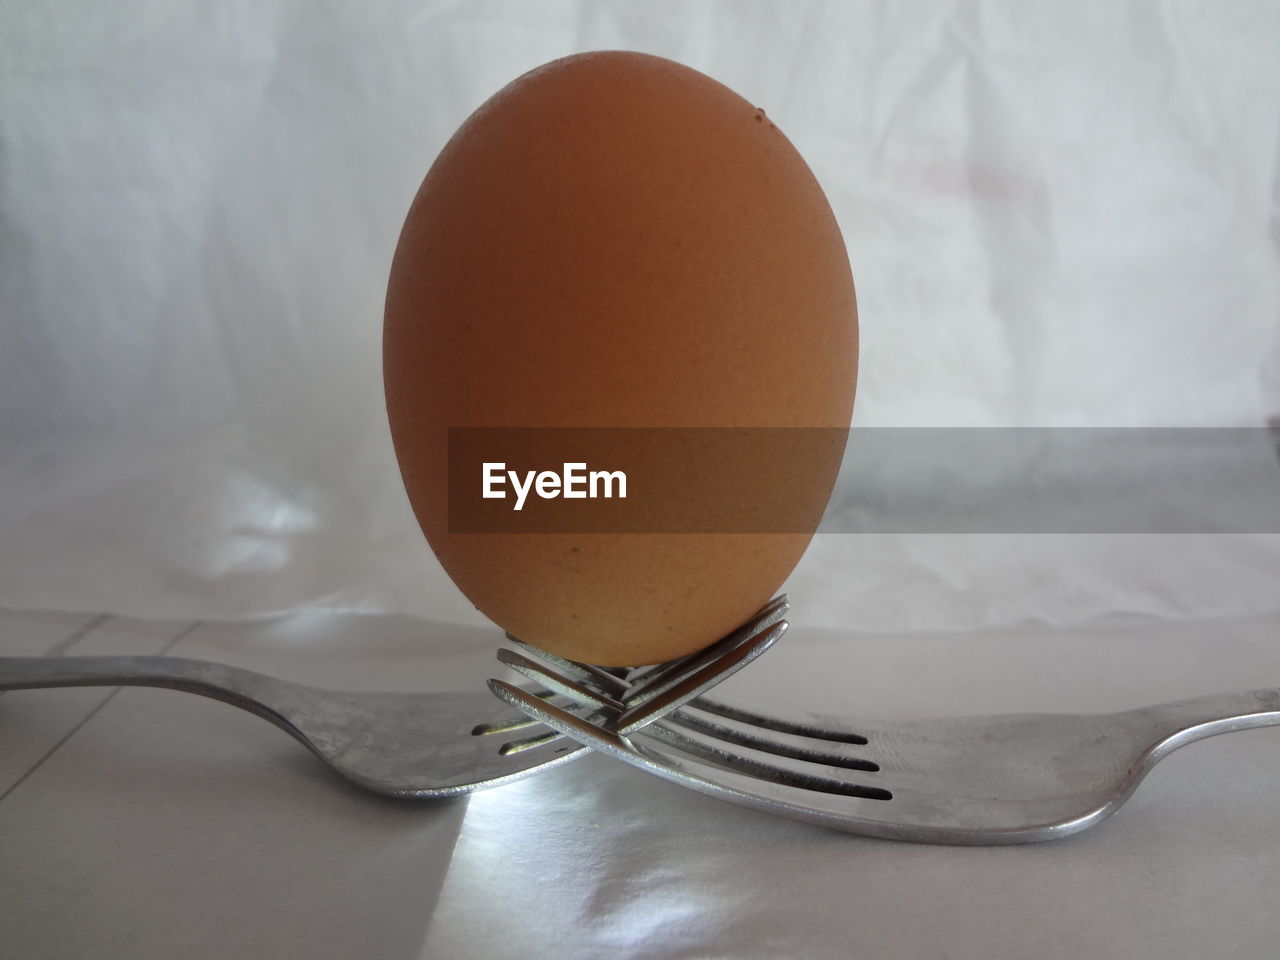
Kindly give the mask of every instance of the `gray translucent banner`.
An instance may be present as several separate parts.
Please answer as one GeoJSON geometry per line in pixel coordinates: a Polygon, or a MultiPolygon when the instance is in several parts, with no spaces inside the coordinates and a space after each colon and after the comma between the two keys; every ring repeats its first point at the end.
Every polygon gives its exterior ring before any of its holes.
{"type": "Polygon", "coordinates": [[[1068,428],[920,429],[851,430],[837,485],[819,530],[840,533],[967,533],[1174,534],[1280,533],[1280,431],[1269,428],[1068,428]]]}

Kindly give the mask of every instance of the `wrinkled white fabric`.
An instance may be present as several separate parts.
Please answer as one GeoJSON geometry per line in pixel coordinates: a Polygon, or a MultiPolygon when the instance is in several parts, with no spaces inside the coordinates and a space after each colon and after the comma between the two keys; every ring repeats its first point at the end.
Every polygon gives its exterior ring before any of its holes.
{"type": "MultiPolygon", "coordinates": [[[[408,202],[439,148],[474,107],[525,69],[579,49],[630,48],[665,55],[707,72],[765,108],[810,162],[841,221],[858,285],[863,345],[856,425],[1255,426],[1280,412],[1280,276],[1276,240],[1280,11],[1271,3],[892,3],[448,2],[175,4],[156,0],[38,4],[0,1],[0,563],[0,605],[226,618],[308,606],[404,611],[467,623],[484,622],[441,573],[407,509],[386,430],[380,382],[380,312],[391,255],[408,202]]],[[[817,624],[874,629],[963,629],[1029,621],[1076,622],[1124,611],[1171,618],[1276,610],[1277,538],[922,537],[821,537],[791,580],[799,616],[817,624]]]]}

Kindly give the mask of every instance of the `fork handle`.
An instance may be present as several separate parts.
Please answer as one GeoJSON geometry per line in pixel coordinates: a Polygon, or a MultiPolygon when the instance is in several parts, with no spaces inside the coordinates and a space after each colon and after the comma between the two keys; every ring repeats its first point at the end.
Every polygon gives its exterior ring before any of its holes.
{"type": "Polygon", "coordinates": [[[1214,735],[1264,726],[1280,725],[1280,688],[1267,688],[1238,693],[1212,695],[1152,706],[1131,713],[1146,715],[1161,735],[1166,747],[1170,749],[1214,735]]]}
{"type": "Polygon", "coordinates": [[[203,695],[258,712],[248,701],[255,701],[288,684],[247,670],[215,662],[165,656],[74,656],[70,657],[22,657],[0,658],[0,691],[42,688],[92,686],[145,686],[166,688],[203,695]]]}

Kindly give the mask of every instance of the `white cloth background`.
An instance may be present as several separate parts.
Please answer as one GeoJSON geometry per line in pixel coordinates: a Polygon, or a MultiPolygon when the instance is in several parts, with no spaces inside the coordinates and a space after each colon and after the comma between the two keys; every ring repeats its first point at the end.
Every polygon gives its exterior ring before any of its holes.
{"type": "MultiPolygon", "coordinates": [[[[484,622],[440,572],[406,505],[386,429],[380,381],[380,314],[391,254],[411,195],[448,135],[488,96],[529,67],[578,50],[625,47],[672,57],[710,74],[765,108],[803,153],[825,188],[845,233],[860,299],[864,353],[855,426],[1247,426],[1280,413],[1280,162],[1280,8],[1275,3],[713,2],[186,2],[0,2],[0,605],[188,617],[233,617],[308,606],[402,611],[466,623],[484,622]]],[[[826,536],[819,537],[791,581],[799,621],[848,629],[955,630],[1138,614],[1182,619],[1275,612],[1279,537],[826,536]]]]}

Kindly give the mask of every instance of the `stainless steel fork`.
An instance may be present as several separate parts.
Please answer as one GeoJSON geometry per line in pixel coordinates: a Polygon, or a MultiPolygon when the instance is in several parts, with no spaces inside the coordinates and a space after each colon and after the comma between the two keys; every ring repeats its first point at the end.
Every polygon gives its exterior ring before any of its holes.
{"type": "MultiPolygon", "coordinates": [[[[71,686],[152,686],[193,693],[220,700],[266,719],[292,735],[342,776],[367,789],[387,795],[410,798],[449,797],[504,784],[574,759],[584,751],[580,745],[513,712],[483,689],[458,693],[365,693],[317,689],[216,662],[158,656],[0,658],[0,691],[71,686]]],[[[630,682],[586,665],[573,666],[595,684],[609,683],[610,694],[602,697],[577,684],[559,687],[576,698],[591,697],[600,704],[626,711],[638,728],[690,701],[760,655],[786,631],[787,598],[777,597],[732,634],[700,653],[651,668],[630,682]]]]}
{"type": "Polygon", "coordinates": [[[630,735],[618,727],[617,712],[574,713],[506,682],[490,680],[494,693],[532,718],[591,747],[662,778],[706,794],[769,812],[858,834],[908,841],[973,845],[1029,843],[1063,837],[1095,825],[1117,811],[1155,763],[1181,745],[1218,734],[1280,723],[1280,688],[1204,697],[1115,713],[1090,715],[1042,714],[983,716],[890,723],[739,706],[703,698],[630,735]]]}

